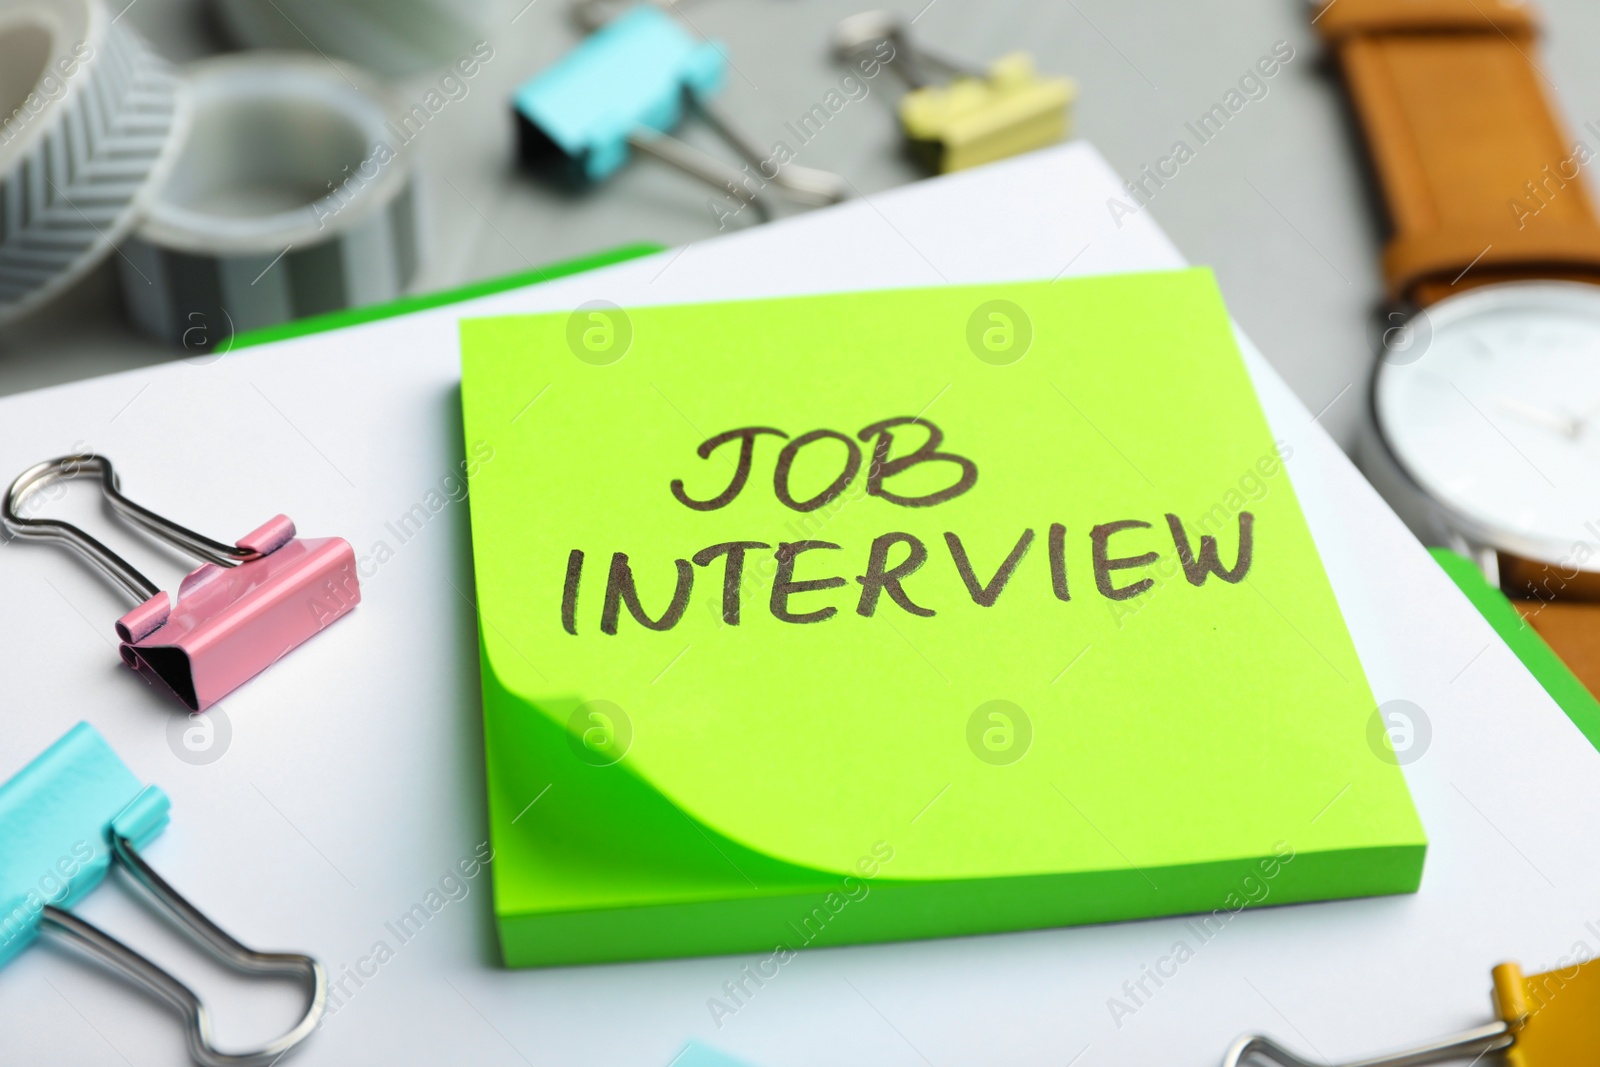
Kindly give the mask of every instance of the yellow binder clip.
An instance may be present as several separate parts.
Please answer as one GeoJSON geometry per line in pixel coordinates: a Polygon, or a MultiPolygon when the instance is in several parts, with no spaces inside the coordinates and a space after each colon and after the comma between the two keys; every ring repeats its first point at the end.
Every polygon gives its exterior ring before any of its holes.
{"type": "MultiPolygon", "coordinates": [[[[1403,1051],[1356,1062],[1343,1067],[1408,1067],[1450,1060],[1482,1057],[1500,1051],[1507,1067],[1563,1067],[1595,1061],[1600,1044],[1600,960],[1592,960],[1545,973],[1525,977],[1517,963],[1505,963],[1493,968],[1493,1002],[1499,1021],[1403,1051]]],[[[1241,1067],[1249,1063],[1274,1063],[1286,1067],[1325,1067],[1286,1050],[1264,1035],[1247,1035],[1236,1040],[1223,1060],[1223,1067],[1241,1067]]]]}
{"type": "Polygon", "coordinates": [[[945,174],[1057,143],[1069,135],[1069,110],[1076,96],[1076,83],[1065,77],[1039,77],[1029,54],[1015,51],[993,62],[986,78],[962,76],[943,86],[926,86],[909,92],[899,103],[900,120],[914,152],[929,168],[945,174]]]}
{"type": "Polygon", "coordinates": [[[1067,77],[1040,77],[1029,54],[1015,51],[994,62],[987,72],[979,72],[909,43],[906,29],[896,15],[872,10],[843,20],[834,33],[834,51],[842,58],[853,58],[887,41],[894,49],[887,62],[911,87],[898,106],[899,117],[913,155],[934,171],[945,174],[1057,143],[1070,133],[1070,109],[1077,96],[1076,84],[1067,77]],[[932,83],[930,72],[935,70],[950,80],[942,84],[932,83]]]}

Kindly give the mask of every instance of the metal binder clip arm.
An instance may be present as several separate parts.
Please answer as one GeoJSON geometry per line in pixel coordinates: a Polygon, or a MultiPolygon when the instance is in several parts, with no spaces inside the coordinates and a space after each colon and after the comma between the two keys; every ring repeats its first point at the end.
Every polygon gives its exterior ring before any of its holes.
{"type": "Polygon", "coordinates": [[[97,539],[71,523],[59,520],[27,518],[22,514],[29,497],[55,483],[87,475],[98,476],[107,501],[120,516],[159,539],[204,561],[230,567],[261,556],[261,551],[221,543],[175,523],[126,498],[120,491],[120,480],[108,458],[91,454],[73,454],[42,462],[25,470],[13,481],[4,499],[3,524],[14,536],[62,542],[87,559],[134,599],[135,603],[143,603],[161,592],[160,587],[97,539]]]}
{"type": "Polygon", "coordinates": [[[240,943],[186,900],[145,862],[138,850],[149,846],[170,824],[170,800],[158,786],[143,784],[91,725],[81,722],[0,786],[0,967],[48,933],[114,970],[176,1008],[184,1016],[189,1054],[203,1067],[266,1067],[307,1039],[327,1010],[328,984],[324,970],[311,956],[295,953],[259,953],[240,943]],[[289,975],[302,980],[309,1000],[299,1021],[282,1036],[257,1050],[222,1052],[214,1046],[207,1009],[190,988],[141,955],[71,911],[105,882],[112,866],[120,866],[151,899],[189,935],[224,964],[251,975],[289,975]]]}
{"type": "MultiPolygon", "coordinates": [[[[807,206],[825,206],[840,202],[848,197],[848,185],[842,177],[829,171],[787,163],[779,165],[771,175],[765,170],[766,158],[755,144],[728,122],[719,110],[686,94],[687,103],[738,156],[757,172],[764,183],[772,185],[784,199],[807,206]]],[[[762,194],[748,187],[745,174],[673,136],[641,127],[627,138],[631,147],[698,179],[756,209],[765,217],[771,217],[771,206],[762,194]]]]}
{"type": "Polygon", "coordinates": [[[671,166],[719,191],[735,197],[742,203],[753,208],[765,218],[771,217],[771,210],[765,199],[744,184],[743,175],[735,169],[673,136],[641,127],[628,136],[627,143],[631,148],[671,166]]]}
{"type": "Polygon", "coordinates": [[[983,78],[984,72],[921,46],[912,46],[907,25],[901,17],[889,11],[871,10],[847,17],[836,24],[832,40],[833,54],[840,60],[852,60],[885,41],[894,48],[893,55],[883,64],[897,72],[911,90],[922,88],[933,82],[932,70],[948,78],[959,77],[983,78]]]}
{"type": "Polygon", "coordinates": [[[699,100],[695,106],[700,115],[729,146],[767,181],[779,189],[788,200],[810,206],[827,206],[845,200],[849,194],[849,183],[839,174],[817,168],[803,166],[791,162],[779,165],[771,176],[766,173],[765,165],[768,161],[757,144],[726,119],[721,109],[699,100]]]}
{"type": "Polygon", "coordinates": [[[40,919],[40,927],[170,1004],[185,1018],[187,1048],[192,1058],[203,1067],[269,1067],[306,1039],[316,1029],[327,1007],[327,978],[321,963],[301,953],[261,953],[240,943],[179,894],[144,861],[128,838],[112,835],[113,854],[134,879],[184,930],[219,960],[239,972],[255,975],[278,975],[302,978],[309,991],[307,1009],[297,1024],[280,1037],[256,1050],[234,1053],[222,1052],[213,1045],[209,1015],[202,1001],[188,986],[120,941],[68,911],[46,905],[40,919]]]}
{"type": "MultiPolygon", "coordinates": [[[[1340,1065],[1335,1067],[1414,1067],[1452,1060],[1475,1058],[1510,1047],[1515,1039],[1506,1022],[1496,1022],[1406,1050],[1340,1065]]],[[[1321,1063],[1304,1059],[1285,1049],[1269,1038],[1259,1035],[1245,1035],[1236,1040],[1223,1059],[1223,1067],[1244,1067],[1248,1064],[1276,1063],[1282,1067],[1331,1067],[1321,1063]]]]}

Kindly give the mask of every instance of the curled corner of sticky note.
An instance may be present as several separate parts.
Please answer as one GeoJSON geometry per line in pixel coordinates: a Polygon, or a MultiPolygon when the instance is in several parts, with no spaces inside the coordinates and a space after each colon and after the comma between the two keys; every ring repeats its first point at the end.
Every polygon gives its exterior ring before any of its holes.
{"type": "Polygon", "coordinates": [[[482,665],[492,825],[501,833],[496,854],[516,856],[519,841],[543,851],[566,849],[607,867],[624,865],[640,877],[670,884],[710,886],[721,880],[737,887],[754,886],[831,890],[847,872],[833,872],[792,863],[763,851],[759,842],[740,841],[702,819],[640,773],[628,757],[632,727],[626,712],[611,702],[574,695],[544,698],[535,703],[508,688],[486,650],[482,665]]]}

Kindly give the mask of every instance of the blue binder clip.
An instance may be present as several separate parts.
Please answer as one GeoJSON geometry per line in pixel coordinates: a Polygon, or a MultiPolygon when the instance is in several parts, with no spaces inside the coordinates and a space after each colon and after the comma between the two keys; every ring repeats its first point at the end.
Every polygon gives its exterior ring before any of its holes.
{"type": "Polygon", "coordinates": [[[725,84],[727,62],[718,43],[698,41],[656,6],[641,4],[596,29],[588,3],[578,5],[579,18],[597,30],[556,64],[522,84],[513,95],[521,160],[530,168],[573,186],[590,186],[606,180],[637,150],[670,164],[760,210],[766,208],[759,191],[770,183],[791,200],[812,205],[835,203],[846,196],[846,183],[835,174],[776,160],[737,132],[711,105],[725,84]],[[690,110],[700,115],[747,162],[743,170],[733,168],[669,135],[690,110]]]}
{"type": "Polygon", "coordinates": [[[157,786],[143,786],[92,726],[80,722],[0,788],[0,967],[34,941],[42,931],[55,935],[164,1000],[185,1016],[188,1051],[202,1067],[267,1067],[312,1034],[326,1009],[327,979],[319,962],[302,954],[257,952],[236,941],[174,890],[138,854],[167,826],[169,799],[157,786]],[[118,861],[144,890],[220,961],[245,974],[301,976],[309,988],[309,1007],[298,1024],[285,1035],[257,1051],[222,1053],[212,1044],[208,1013],[199,998],[184,984],[111,936],[72,914],[69,909],[104,881],[113,861],[118,861]]]}

